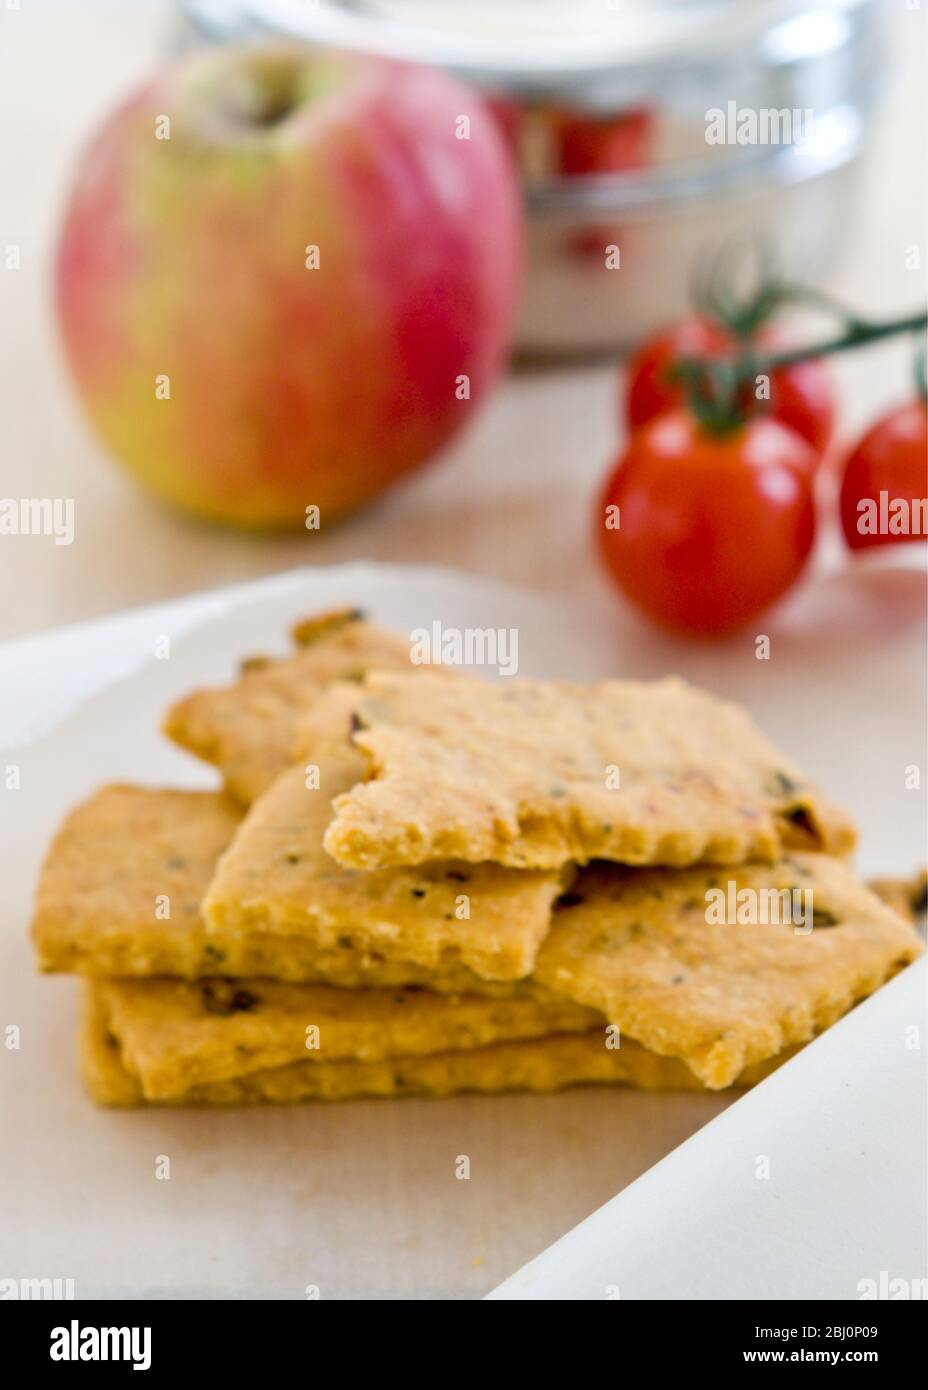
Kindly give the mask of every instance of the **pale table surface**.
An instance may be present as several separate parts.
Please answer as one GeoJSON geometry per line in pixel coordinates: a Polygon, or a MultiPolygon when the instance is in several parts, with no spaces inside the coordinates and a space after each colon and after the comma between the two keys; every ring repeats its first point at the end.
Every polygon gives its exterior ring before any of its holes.
{"type": "MultiPolygon", "coordinates": [[[[0,637],[14,636],[303,564],[366,558],[436,562],[573,598],[609,621],[630,622],[598,572],[589,541],[591,497],[620,442],[616,419],[617,371],[614,363],[517,372],[504,383],[467,437],[457,440],[434,466],[359,518],[327,534],[265,540],[195,526],[163,510],[136,489],[90,437],[65,379],[49,303],[49,259],[66,184],[79,145],[101,116],[165,52],[168,6],[156,3],[68,5],[62,0],[22,0],[19,10],[0,5],[0,240],[23,247],[20,272],[0,272],[1,496],[74,496],[78,539],[68,548],[41,537],[0,537],[0,637]]],[[[849,246],[829,287],[875,315],[911,309],[924,298],[924,273],[906,262],[910,247],[924,244],[923,180],[927,162],[923,54],[925,13],[896,0],[891,19],[896,65],[869,163],[866,188],[849,246]]],[[[846,435],[910,388],[905,349],[892,347],[847,358],[840,368],[846,435]]]]}

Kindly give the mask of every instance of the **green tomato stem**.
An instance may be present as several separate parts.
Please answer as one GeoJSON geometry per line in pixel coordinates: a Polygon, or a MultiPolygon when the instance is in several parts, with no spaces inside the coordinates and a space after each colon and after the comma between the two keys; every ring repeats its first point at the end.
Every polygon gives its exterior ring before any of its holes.
{"type": "Polygon", "coordinates": [[[725,434],[738,427],[745,419],[744,392],[752,380],[802,362],[826,357],[891,337],[925,330],[928,326],[928,314],[920,313],[881,322],[868,322],[851,317],[827,296],[816,291],[784,285],[767,289],[768,302],[805,302],[841,315],[845,324],[841,331],[822,341],[766,355],[757,355],[744,343],[738,356],[726,362],[682,357],[672,367],[670,376],[685,383],[690,407],[697,419],[710,433],[725,434]]]}
{"type": "Polygon", "coordinates": [[[887,338],[928,328],[928,314],[923,313],[877,323],[850,320],[844,331],[821,342],[769,355],[755,361],[756,373],[770,373],[803,361],[829,356],[839,352],[856,348],[887,338]]]}
{"type": "Polygon", "coordinates": [[[913,363],[916,391],[918,398],[923,402],[928,402],[928,346],[923,338],[919,343],[916,350],[913,363]]]}

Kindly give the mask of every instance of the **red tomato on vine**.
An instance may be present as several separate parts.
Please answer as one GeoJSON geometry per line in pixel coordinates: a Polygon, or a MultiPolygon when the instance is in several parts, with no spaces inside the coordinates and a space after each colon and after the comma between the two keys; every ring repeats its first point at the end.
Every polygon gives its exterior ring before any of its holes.
{"type": "Polygon", "coordinates": [[[848,455],[844,467],[840,495],[841,522],[847,544],[854,550],[890,544],[925,540],[928,505],[928,402],[917,399],[890,412],[873,424],[848,455]]]}
{"type": "Polygon", "coordinates": [[[597,518],[599,546],[608,569],[620,588],[652,619],[675,631],[707,635],[727,633],[744,625],[785,593],[802,573],[813,546],[815,531],[813,492],[814,455],[809,445],[795,432],[771,417],[753,418],[720,433],[707,429],[688,409],[665,412],[635,433],[604,486],[597,518]]]}
{"type": "MultiPolygon", "coordinates": [[[[641,346],[628,362],[625,412],[627,427],[633,431],[662,413],[684,404],[685,386],[669,376],[670,369],[682,358],[716,362],[735,355],[740,344],[729,328],[704,316],[694,315],[682,319],[641,346]]],[[[831,437],[835,423],[836,403],[830,374],[823,361],[812,359],[779,369],[771,375],[769,403],[758,409],[798,433],[821,456],[831,437]]],[[[777,336],[768,330],[759,331],[753,346],[769,350],[777,346],[777,336]]],[[[743,402],[747,411],[755,407],[750,394],[743,402]]]]}

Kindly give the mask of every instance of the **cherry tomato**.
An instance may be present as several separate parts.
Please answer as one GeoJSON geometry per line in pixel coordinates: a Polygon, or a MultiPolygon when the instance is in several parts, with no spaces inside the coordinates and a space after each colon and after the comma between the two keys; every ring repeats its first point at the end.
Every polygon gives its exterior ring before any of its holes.
{"type": "Polygon", "coordinates": [[[928,403],[919,399],[895,409],[875,423],[855,446],[845,462],[840,495],[840,514],[846,542],[854,550],[895,543],[925,540],[925,515],[928,506],[928,403]]]}
{"type": "Polygon", "coordinates": [[[808,443],[774,419],[756,418],[723,435],[711,434],[686,410],[664,413],[635,433],[604,488],[597,520],[600,547],[608,569],[622,590],[655,621],[673,630],[701,634],[720,634],[739,628],[783,594],[796,581],[806,562],[814,541],[813,461],[808,443]]]}
{"type": "Polygon", "coordinates": [[[628,110],[620,115],[603,119],[590,116],[566,116],[560,120],[557,130],[557,156],[559,173],[567,175],[581,175],[617,172],[645,167],[650,161],[654,121],[653,113],[646,108],[628,110]]]}
{"type": "MultiPolygon", "coordinates": [[[[735,340],[724,326],[698,316],[690,316],[681,320],[643,345],[632,357],[627,368],[628,383],[625,405],[626,420],[630,429],[637,429],[663,411],[682,405],[685,387],[668,379],[667,371],[679,357],[720,358],[734,350],[735,340]]],[[[780,370],[772,375],[770,400],[762,410],[800,434],[819,456],[823,453],[833,431],[836,409],[833,387],[828,369],[821,360],[809,360],[780,370]]],[[[763,330],[758,336],[758,342],[769,348],[777,347],[777,335],[763,330]]]]}

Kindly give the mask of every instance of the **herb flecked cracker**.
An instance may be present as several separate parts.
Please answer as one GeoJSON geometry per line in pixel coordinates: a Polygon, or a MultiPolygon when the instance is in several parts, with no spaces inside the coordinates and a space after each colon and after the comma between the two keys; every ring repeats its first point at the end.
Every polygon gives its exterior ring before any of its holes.
{"type": "Polygon", "coordinates": [[[299,717],[330,681],[359,678],[372,667],[411,670],[408,642],[367,622],[358,610],[335,610],[297,623],[291,634],[299,650],[286,658],[253,658],[243,663],[240,678],[228,686],[199,690],[174,704],[164,720],[164,732],[180,746],[221,769],[227,789],[242,802],[249,805],[290,764],[293,741],[299,717]]]}
{"type": "MultiPolygon", "coordinates": [[[[325,849],[342,864],[366,869],[446,858],[496,862],[519,868],[550,868],[600,857],[636,865],[773,860],[786,847],[844,853],[854,845],[854,827],[757,730],[743,709],[673,679],[651,683],[608,681],[590,685],[520,681],[478,684],[435,673],[424,683],[406,675],[373,673],[356,691],[354,742],[368,759],[367,778],[336,801],[334,819],[325,836],[325,849]]],[[[312,740],[313,710],[300,726],[304,742],[312,740]]]]}
{"type": "Polygon", "coordinates": [[[472,1049],[497,1042],[588,1030],[599,1021],[596,1012],[562,999],[544,1003],[531,999],[498,1000],[464,995],[442,995],[424,990],[344,990],[321,985],[293,985],[261,980],[120,980],[99,982],[97,988],[107,1012],[109,1031],[117,1038],[127,1067],[140,1079],[146,1098],[168,1098],[194,1087],[301,1060],[316,1064],[346,1060],[372,1061],[472,1049]]]}
{"type": "Polygon", "coordinates": [[[928,913],[928,872],[922,867],[906,878],[879,878],[870,880],[868,886],[875,895],[909,921],[917,923],[928,913]]]}
{"type": "MultiPolygon", "coordinates": [[[[367,1096],[395,1097],[416,1095],[438,1097],[469,1091],[491,1093],[517,1090],[548,1092],[583,1083],[625,1084],[653,1091],[690,1091],[703,1089],[690,1070],[677,1060],[657,1056],[627,1039],[618,1050],[604,1046],[604,1029],[496,1044],[455,1052],[367,1061],[298,1061],[213,1082],[188,1086],[183,1092],[156,1100],[146,1097],[138,1076],[134,1074],[110,1025],[110,1014],[98,986],[90,987],[85,1003],[81,1042],[81,1071],[88,1094],[100,1104],[115,1106],[158,1104],[230,1106],[269,1103],[287,1104],[311,1100],[342,1100],[367,1096]]],[[[747,1086],[758,1082],[790,1054],[746,1071],[737,1084],[747,1086]]]]}
{"type": "Polygon", "coordinates": [[[634,871],[601,864],[583,871],[560,907],[536,963],[535,982],[601,1012],[625,1034],[662,1056],[679,1058],[710,1088],[726,1087],[746,1068],[816,1035],[921,953],[922,946],[913,928],[862,885],[845,863],[820,855],[797,853],[774,865],[744,865],[734,870],[634,871]]]}
{"type": "Polygon", "coordinates": [[[67,816],[48,851],[39,884],[32,932],[41,970],[71,971],[98,976],[258,976],[296,982],[323,982],[346,987],[391,987],[420,984],[436,990],[504,994],[523,990],[522,986],[486,982],[461,967],[444,963],[432,971],[409,961],[352,948],[343,940],[328,951],[303,938],[254,932],[207,934],[199,906],[222,854],[242,820],[243,809],[221,793],[111,785],[103,788],[67,816]]]}
{"type": "Polygon", "coordinates": [[[464,967],[484,979],[513,980],[529,975],[540,943],[549,928],[552,905],[565,883],[563,872],[519,871],[496,865],[440,860],[417,866],[360,872],[336,863],[322,848],[333,798],[350,789],[363,773],[363,759],[346,742],[319,747],[312,765],[289,768],[253,806],[221,861],[202,905],[208,929],[223,937],[235,933],[294,935],[312,940],[318,948],[375,951],[388,959],[399,957],[434,971],[448,965],[464,967]]]}

